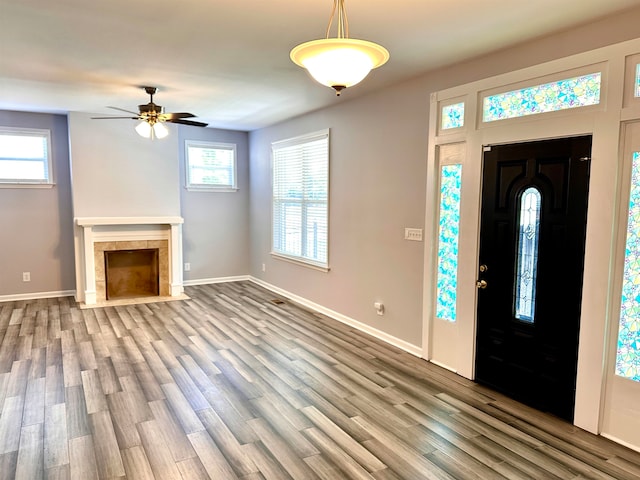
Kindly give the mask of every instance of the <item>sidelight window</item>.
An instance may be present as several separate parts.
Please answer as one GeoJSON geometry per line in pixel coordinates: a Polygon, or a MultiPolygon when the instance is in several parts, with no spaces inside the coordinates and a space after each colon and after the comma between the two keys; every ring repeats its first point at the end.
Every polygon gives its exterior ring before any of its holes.
{"type": "Polygon", "coordinates": [[[438,261],[436,314],[438,318],[452,322],[456,321],[458,261],[459,228],[460,224],[460,207],[462,172],[462,165],[455,164],[442,166],[440,180],[439,232],[438,239],[438,261]]]}
{"type": "Polygon", "coordinates": [[[625,254],[619,328],[616,363],[616,374],[640,382],[640,151],[633,154],[631,185],[625,254]]]}
{"type": "Polygon", "coordinates": [[[520,198],[519,219],[519,230],[517,244],[517,264],[515,278],[515,318],[530,323],[534,323],[537,270],[540,223],[541,199],[540,192],[534,187],[529,187],[522,194],[520,198]]]}

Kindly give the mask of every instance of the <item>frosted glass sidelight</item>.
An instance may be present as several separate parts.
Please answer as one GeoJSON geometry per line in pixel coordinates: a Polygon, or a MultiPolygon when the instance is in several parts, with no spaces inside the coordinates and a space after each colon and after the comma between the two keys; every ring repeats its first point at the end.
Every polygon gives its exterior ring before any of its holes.
{"type": "Polygon", "coordinates": [[[634,152],[633,157],[631,184],[624,267],[616,364],[616,374],[629,379],[640,382],[640,152],[634,152]]]}
{"type": "Polygon", "coordinates": [[[635,86],[635,97],[640,97],[640,64],[637,64],[636,67],[635,86]]]}
{"type": "Polygon", "coordinates": [[[485,97],[483,103],[483,121],[488,122],[562,110],[600,104],[601,73],[594,73],[577,77],[493,95],[485,97]]]}
{"type": "Polygon", "coordinates": [[[441,114],[441,129],[443,130],[457,128],[464,126],[464,102],[455,104],[449,105],[442,107],[441,114]]]}
{"type": "Polygon", "coordinates": [[[517,249],[517,260],[515,298],[515,318],[530,323],[534,323],[538,251],[540,223],[541,195],[535,187],[529,187],[522,194],[520,198],[519,221],[519,231],[517,249]]]}
{"type": "Polygon", "coordinates": [[[446,165],[441,168],[440,187],[439,229],[438,244],[438,260],[436,314],[438,318],[452,322],[456,322],[457,283],[458,263],[458,251],[460,216],[461,181],[462,165],[446,165]]]}

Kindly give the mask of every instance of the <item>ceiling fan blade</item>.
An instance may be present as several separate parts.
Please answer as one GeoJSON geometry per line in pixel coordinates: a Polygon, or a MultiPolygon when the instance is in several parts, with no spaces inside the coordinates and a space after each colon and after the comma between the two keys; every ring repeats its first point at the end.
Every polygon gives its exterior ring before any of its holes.
{"type": "Polygon", "coordinates": [[[133,114],[139,116],[139,112],[135,112],[117,107],[110,106],[106,107],[109,108],[117,110],[124,112],[133,114]]]}
{"type": "Polygon", "coordinates": [[[109,116],[107,117],[91,117],[91,119],[130,119],[137,120],[140,118],[138,117],[123,117],[113,116],[109,116]]]}
{"type": "Polygon", "coordinates": [[[184,118],[188,118],[195,117],[195,115],[190,113],[164,113],[160,115],[165,118],[167,120],[171,120],[184,118]]]}
{"type": "Polygon", "coordinates": [[[201,127],[205,127],[209,124],[206,123],[194,121],[177,119],[168,119],[167,122],[170,123],[182,124],[187,125],[201,127]]]}

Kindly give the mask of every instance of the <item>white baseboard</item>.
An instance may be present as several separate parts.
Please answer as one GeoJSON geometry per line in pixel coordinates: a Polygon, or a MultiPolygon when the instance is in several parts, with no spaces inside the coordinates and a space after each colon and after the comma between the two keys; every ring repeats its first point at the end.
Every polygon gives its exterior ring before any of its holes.
{"type": "Polygon", "coordinates": [[[614,436],[604,433],[600,433],[601,436],[621,445],[637,452],[640,452],[640,446],[629,443],[614,436]]]}
{"type": "Polygon", "coordinates": [[[250,275],[240,275],[242,276],[237,276],[221,277],[200,279],[188,280],[183,282],[183,286],[191,286],[211,284],[232,282],[245,281],[250,280],[250,275]]]}
{"type": "Polygon", "coordinates": [[[287,298],[310,309],[357,329],[417,357],[422,357],[422,348],[381,331],[347,316],[339,313],[316,303],[268,283],[251,275],[248,279],[252,282],[287,298]]]}
{"type": "Polygon", "coordinates": [[[48,298],[55,298],[71,296],[75,297],[77,291],[73,290],[69,290],[65,291],[39,292],[20,294],[4,295],[0,295],[0,302],[17,301],[30,300],[48,298]]]}

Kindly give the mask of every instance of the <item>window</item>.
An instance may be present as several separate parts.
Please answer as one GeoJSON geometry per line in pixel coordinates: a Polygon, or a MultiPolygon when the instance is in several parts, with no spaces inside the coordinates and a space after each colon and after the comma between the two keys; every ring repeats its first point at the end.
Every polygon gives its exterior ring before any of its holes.
{"type": "Polygon", "coordinates": [[[191,190],[229,191],[237,189],[236,172],[236,144],[215,143],[196,141],[186,141],[186,187],[191,190]]]}
{"type": "Polygon", "coordinates": [[[438,262],[436,304],[436,317],[452,322],[456,322],[457,285],[460,212],[461,184],[462,164],[442,166],[440,180],[439,234],[438,239],[438,262]]]}
{"type": "Polygon", "coordinates": [[[272,143],[273,219],[273,254],[287,257],[294,260],[324,268],[328,268],[328,180],[329,160],[328,156],[329,130],[278,142],[272,143]]]}
{"type": "Polygon", "coordinates": [[[51,148],[50,131],[46,130],[0,127],[0,184],[53,184],[52,178],[50,155],[51,148]]]}
{"type": "Polygon", "coordinates": [[[616,363],[616,374],[629,379],[640,382],[640,152],[633,152],[631,183],[625,255],[618,339],[616,363]]]}
{"type": "Polygon", "coordinates": [[[636,97],[640,97],[640,63],[636,65],[635,84],[635,92],[634,96],[636,97]]]}
{"type": "Polygon", "coordinates": [[[522,194],[520,198],[519,227],[519,233],[517,242],[517,258],[515,298],[515,318],[530,323],[534,323],[537,268],[540,221],[541,199],[540,192],[534,187],[529,187],[522,194]]]}
{"type": "Polygon", "coordinates": [[[483,101],[483,121],[488,122],[562,110],[600,104],[601,73],[593,73],[572,78],[493,95],[485,97],[483,101]]]}
{"type": "Polygon", "coordinates": [[[441,110],[441,129],[444,130],[450,129],[457,128],[464,126],[464,102],[443,106],[441,110]]]}

